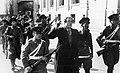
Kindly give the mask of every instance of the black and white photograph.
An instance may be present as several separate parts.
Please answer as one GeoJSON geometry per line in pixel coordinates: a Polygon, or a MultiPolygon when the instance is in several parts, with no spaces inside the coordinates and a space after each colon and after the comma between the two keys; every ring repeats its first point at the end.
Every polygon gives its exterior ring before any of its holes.
{"type": "Polygon", "coordinates": [[[119,73],[120,71],[120,0],[0,0],[0,73],[119,73]]]}

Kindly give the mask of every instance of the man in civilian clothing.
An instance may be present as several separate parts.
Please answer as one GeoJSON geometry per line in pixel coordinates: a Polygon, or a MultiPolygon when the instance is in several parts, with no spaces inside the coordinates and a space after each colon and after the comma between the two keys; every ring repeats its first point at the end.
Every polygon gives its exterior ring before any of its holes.
{"type": "Polygon", "coordinates": [[[79,32],[75,29],[70,28],[72,27],[73,21],[72,17],[66,17],[65,21],[64,21],[67,26],[64,28],[59,28],[57,27],[51,31],[52,32],[48,35],[49,39],[53,39],[57,37],[58,37],[58,46],[59,46],[61,47],[57,50],[56,57],[56,73],[74,73],[74,69],[75,59],[77,56],[77,43],[76,45],[78,38],[77,40],[78,33],[79,32]]]}

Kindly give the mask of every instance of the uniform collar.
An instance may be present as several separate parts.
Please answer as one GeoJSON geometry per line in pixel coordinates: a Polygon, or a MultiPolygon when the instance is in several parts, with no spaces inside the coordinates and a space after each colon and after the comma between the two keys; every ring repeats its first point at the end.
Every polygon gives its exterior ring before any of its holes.
{"type": "Polygon", "coordinates": [[[35,39],[35,38],[34,36],[33,40],[36,44],[40,44],[42,40],[40,39],[35,39]]]}

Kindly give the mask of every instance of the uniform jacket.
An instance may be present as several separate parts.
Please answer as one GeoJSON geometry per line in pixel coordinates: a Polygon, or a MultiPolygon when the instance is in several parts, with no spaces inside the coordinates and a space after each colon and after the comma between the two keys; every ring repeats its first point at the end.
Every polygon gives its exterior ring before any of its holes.
{"type": "Polygon", "coordinates": [[[78,50],[79,50],[78,55],[81,56],[87,56],[91,54],[92,53],[93,55],[93,47],[92,40],[92,36],[89,30],[87,31],[85,31],[82,35],[80,32],[79,37],[78,47],[79,45],[78,50]]]}
{"type": "MultiPolygon", "coordinates": [[[[33,64],[37,61],[39,60],[35,60],[33,59],[29,60],[29,55],[35,48],[36,50],[36,46],[37,47],[39,43],[37,41],[33,40],[33,38],[29,40],[28,44],[24,50],[22,54],[22,61],[25,68],[28,66],[34,65],[33,64]]],[[[46,45],[46,43],[44,40],[43,42],[40,49],[36,55],[37,56],[43,56],[49,53],[49,51],[46,45]]],[[[42,70],[46,70],[46,62],[44,61],[42,61],[38,64],[40,65],[37,65],[34,69],[34,71],[42,70]]]]}
{"type": "MultiPolygon", "coordinates": [[[[104,48],[108,50],[104,52],[103,55],[104,63],[107,65],[114,65],[118,62],[119,58],[119,44],[114,44],[116,45],[111,44],[107,46],[104,48]]],[[[109,26],[107,26],[103,31],[99,37],[97,38],[101,39],[105,36],[106,37],[110,35],[108,34],[110,34],[115,30],[113,29],[109,26]]],[[[118,30],[111,40],[120,40],[120,34],[119,36],[120,32],[120,27],[118,30]]]]}

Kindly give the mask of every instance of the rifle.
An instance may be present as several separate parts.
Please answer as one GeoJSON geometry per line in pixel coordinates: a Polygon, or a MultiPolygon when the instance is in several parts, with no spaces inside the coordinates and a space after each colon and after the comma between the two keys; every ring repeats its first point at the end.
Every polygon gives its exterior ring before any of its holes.
{"type": "MultiPolygon", "coordinates": [[[[98,38],[96,40],[100,47],[104,48],[110,44],[112,45],[113,44],[120,44],[120,41],[116,40],[111,40],[118,30],[119,28],[119,26],[117,26],[112,33],[107,36],[106,38],[101,40],[98,38]]],[[[97,51],[98,56],[99,56],[104,53],[106,49],[102,49],[104,50],[97,51]]]]}
{"type": "Polygon", "coordinates": [[[120,44],[120,41],[118,40],[106,40],[104,41],[104,45],[101,47],[104,48],[104,49],[97,51],[97,55],[99,56],[103,54],[107,49],[106,50],[105,46],[110,45],[116,44],[120,44]]]}
{"type": "Polygon", "coordinates": [[[55,19],[50,22],[45,28],[42,32],[42,36],[44,37],[47,33],[48,35],[48,33],[53,22],[57,20],[57,17],[55,17],[55,19]]]}
{"type": "MultiPolygon", "coordinates": [[[[43,57],[47,57],[51,55],[58,50],[59,50],[59,48],[63,45],[60,45],[56,48],[58,49],[55,49],[50,52],[43,57]]],[[[32,65],[29,66],[32,68],[32,69],[38,65],[42,60],[42,58],[41,58],[32,65]]],[[[31,73],[33,71],[29,71],[25,70],[25,73],[31,73]]]]}

